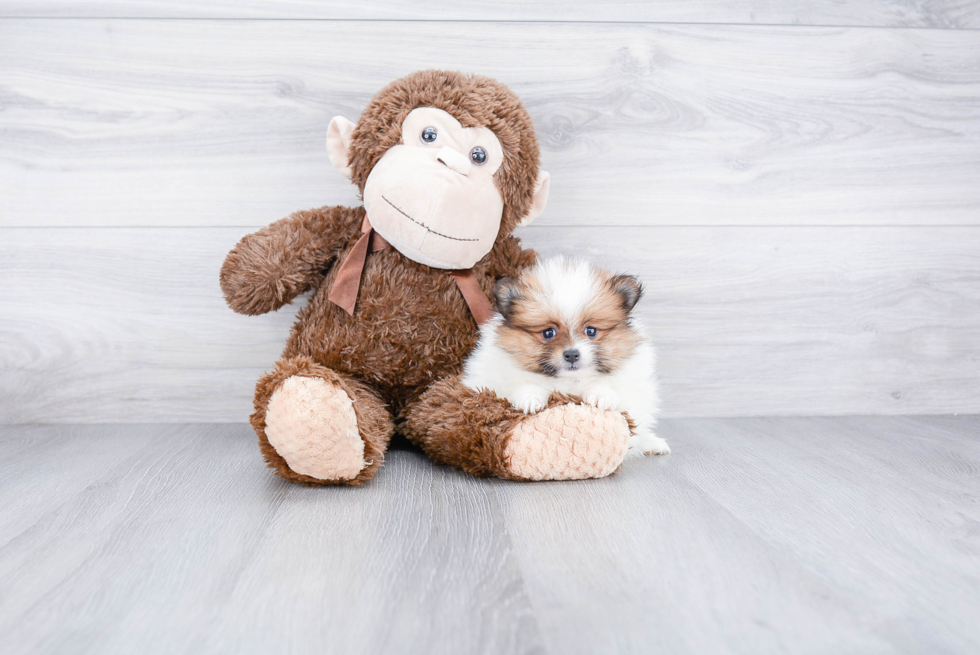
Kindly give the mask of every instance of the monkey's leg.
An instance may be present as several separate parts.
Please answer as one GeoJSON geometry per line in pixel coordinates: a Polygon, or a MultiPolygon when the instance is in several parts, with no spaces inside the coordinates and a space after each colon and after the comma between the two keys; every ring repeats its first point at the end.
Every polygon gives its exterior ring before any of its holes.
{"type": "Polygon", "coordinates": [[[435,462],[456,466],[478,476],[493,476],[516,480],[566,480],[605,477],[617,470],[625,457],[631,432],[625,414],[575,402],[569,398],[552,397],[546,409],[528,416],[491,392],[477,392],[466,387],[456,376],[435,383],[405,411],[403,428],[408,438],[420,445],[435,462]]]}
{"type": "Polygon", "coordinates": [[[275,369],[261,378],[257,384],[251,423],[258,435],[260,448],[267,463],[279,476],[291,481],[315,485],[345,484],[359,485],[373,478],[381,464],[393,431],[391,416],[379,396],[367,385],[316,363],[309,357],[299,356],[278,361],[275,369]]]}

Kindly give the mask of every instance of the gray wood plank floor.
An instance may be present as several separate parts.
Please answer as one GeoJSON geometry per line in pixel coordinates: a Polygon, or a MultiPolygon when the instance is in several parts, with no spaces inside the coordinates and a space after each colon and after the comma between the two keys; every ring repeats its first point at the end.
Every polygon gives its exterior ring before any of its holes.
{"type": "Polygon", "coordinates": [[[230,652],[444,653],[603,652],[742,653],[963,653],[980,651],[980,484],[980,417],[850,417],[670,420],[661,429],[675,450],[670,457],[630,461],[610,479],[569,483],[518,484],[477,479],[431,464],[415,451],[393,451],[378,479],[364,488],[311,489],[282,483],[262,468],[249,427],[238,424],[1,427],[0,432],[0,653],[230,652]]]}

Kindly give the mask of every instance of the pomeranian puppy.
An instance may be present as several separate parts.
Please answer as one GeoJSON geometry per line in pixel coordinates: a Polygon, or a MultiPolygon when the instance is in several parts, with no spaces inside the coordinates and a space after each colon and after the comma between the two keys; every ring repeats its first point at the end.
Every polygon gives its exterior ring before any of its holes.
{"type": "Polygon", "coordinates": [[[626,412],[637,427],[630,441],[630,452],[662,455],[671,452],[666,441],[654,434],[660,404],[655,371],[655,351],[633,310],[642,294],[642,286],[634,276],[612,274],[582,261],[556,257],[543,261],[522,273],[518,279],[500,281],[495,288],[497,312],[481,329],[478,345],[465,363],[463,383],[474,390],[491,390],[527,414],[544,409],[553,391],[574,394],[596,407],[626,412]]]}

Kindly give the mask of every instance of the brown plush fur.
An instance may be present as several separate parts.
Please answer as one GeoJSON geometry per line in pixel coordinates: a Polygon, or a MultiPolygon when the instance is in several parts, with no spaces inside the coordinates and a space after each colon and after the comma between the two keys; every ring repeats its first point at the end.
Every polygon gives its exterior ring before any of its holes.
{"type": "MultiPolygon", "coordinates": [[[[229,305],[240,314],[259,314],[275,310],[307,290],[313,292],[308,305],[299,314],[278,365],[258,382],[252,422],[268,465],[286,479],[309,484],[360,484],[375,475],[392,432],[392,416],[402,416],[437,379],[457,374],[477,338],[477,327],[460,292],[447,272],[411,261],[393,248],[370,254],[367,260],[353,317],[327,299],[338,268],[356,242],[365,214],[364,208],[326,207],[297,213],[244,238],[228,255],[221,271],[221,285],[229,305]],[[317,377],[340,386],[355,401],[359,430],[365,442],[365,461],[374,461],[352,482],[321,480],[293,472],[265,436],[265,412],[273,392],[290,375],[317,377]]],[[[371,101],[353,132],[349,159],[355,184],[362,190],[368,175],[385,151],[400,140],[400,126],[408,112],[419,106],[437,107],[450,113],[465,126],[486,126],[495,132],[505,151],[504,162],[493,178],[504,201],[502,225],[493,249],[473,269],[488,298],[497,279],[515,276],[536,261],[535,252],[523,249],[510,233],[529,208],[538,172],[538,148],[531,121],[517,97],[507,87],[487,78],[440,71],[422,71],[390,84],[371,101]]],[[[516,416],[513,411],[480,397],[465,413],[467,423],[485,428],[465,435],[448,435],[445,444],[423,439],[417,421],[409,433],[437,459],[483,474],[506,475],[499,458],[500,436],[516,416]],[[454,458],[449,452],[458,448],[462,454],[454,458]]],[[[472,399],[456,386],[439,397],[455,409],[443,408],[443,414],[459,410],[460,404],[472,399]]]]}
{"type": "Polygon", "coordinates": [[[428,70],[415,73],[390,83],[375,96],[365,110],[353,132],[349,161],[353,173],[352,180],[362,192],[370,172],[385,152],[401,140],[401,126],[408,113],[420,106],[442,109],[457,119],[463,127],[486,127],[493,131],[503,147],[504,162],[493,178],[505,204],[498,240],[507,237],[528,212],[538,175],[539,149],[531,120],[519,98],[509,88],[490,78],[449,71],[428,70]]]}
{"type": "MultiPolygon", "coordinates": [[[[438,463],[457,467],[479,477],[496,477],[518,481],[527,480],[513,473],[505,453],[512,429],[527,416],[491,391],[476,391],[463,385],[459,376],[453,376],[434,383],[406,412],[400,429],[410,440],[423,448],[431,459],[438,463]]],[[[580,397],[560,393],[553,393],[545,409],[567,404],[583,404],[580,397]]],[[[627,416],[627,422],[632,433],[634,425],[627,416]]]]}
{"type": "Polygon", "coordinates": [[[309,357],[300,356],[280,360],[273,371],[263,376],[258,382],[254,402],[255,412],[250,416],[250,421],[259,438],[260,449],[267,465],[282,477],[311,486],[329,484],[359,485],[373,478],[383,462],[385,452],[394,430],[394,426],[383,402],[369,386],[349,376],[345,376],[318,364],[309,357]],[[293,472],[269,442],[265,432],[265,419],[267,407],[273,394],[283,381],[294,375],[320,378],[341,388],[352,400],[359,433],[364,442],[364,460],[370,463],[352,480],[336,481],[322,480],[293,472]]]}
{"type": "Polygon", "coordinates": [[[492,392],[478,392],[464,386],[457,375],[434,383],[419,400],[405,414],[401,429],[410,440],[422,447],[431,458],[438,463],[459,467],[472,474],[484,477],[488,476],[509,477],[509,471],[503,455],[510,430],[525,415],[492,392]]]}

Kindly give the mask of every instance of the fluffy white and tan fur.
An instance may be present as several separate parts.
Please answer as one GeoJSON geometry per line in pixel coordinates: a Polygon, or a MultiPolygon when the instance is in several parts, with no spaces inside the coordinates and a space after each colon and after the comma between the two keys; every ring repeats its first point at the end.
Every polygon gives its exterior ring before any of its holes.
{"type": "Polygon", "coordinates": [[[528,414],[544,409],[552,392],[572,394],[599,408],[625,411],[637,427],[629,445],[632,453],[663,454],[671,452],[666,441],[654,434],[660,405],[655,370],[655,350],[633,310],[643,291],[639,281],[632,276],[611,274],[584,261],[555,257],[539,263],[514,280],[502,280],[495,290],[498,312],[481,329],[479,343],[465,364],[463,383],[474,390],[491,390],[528,414]]]}

